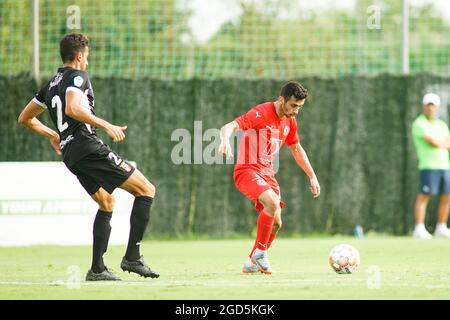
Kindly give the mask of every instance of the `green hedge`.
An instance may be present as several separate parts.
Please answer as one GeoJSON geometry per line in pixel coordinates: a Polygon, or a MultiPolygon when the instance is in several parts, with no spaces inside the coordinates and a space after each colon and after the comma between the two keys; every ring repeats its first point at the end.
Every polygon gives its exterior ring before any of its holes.
{"type": "MultiPolygon", "coordinates": [[[[367,230],[399,234],[409,233],[413,225],[413,205],[418,186],[418,174],[416,168],[416,157],[410,134],[411,123],[421,111],[420,102],[427,85],[433,84],[450,85],[450,79],[426,75],[410,77],[384,75],[376,77],[347,77],[336,79],[305,78],[300,80],[309,90],[310,96],[299,120],[299,135],[321,182],[322,194],[319,199],[312,199],[307,178],[296,165],[287,148],[282,148],[278,178],[286,205],[283,213],[284,233],[309,233],[314,232],[349,233],[357,222],[367,230]]],[[[104,79],[93,78],[97,114],[113,123],[128,125],[126,141],[112,147],[123,156],[137,162],[139,168],[157,187],[157,196],[152,214],[151,231],[162,234],[207,234],[215,236],[253,232],[257,215],[251,203],[236,190],[232,178],[233,165],[174,165],[171,160],[171,150],[179,142],[171,141],[171,133],[178,128],[185,128],[194,134],[194,120],[202,121],[203,130],[220,127],[256,104],[276,98],[282,81],[208,80],[177,81],[104,79]]],[[[25,76],[10,78],[0,76],[0,90],[2,101],[0,111],[0,161],[58,160],[48,143],[37,135],[28,134],[26,130],[18,126],[16,120],[21,108],[32,98],[37,87],[34,81],[25,76]]],[[[436,203],[432,202],[426,223],[433,225],[436,220],[436,203]]],[[[103,141],[111,141],[102,132],[103,141]]],[[[49,123],[49,117],[45,114],[43,121],[49,123]]]]}

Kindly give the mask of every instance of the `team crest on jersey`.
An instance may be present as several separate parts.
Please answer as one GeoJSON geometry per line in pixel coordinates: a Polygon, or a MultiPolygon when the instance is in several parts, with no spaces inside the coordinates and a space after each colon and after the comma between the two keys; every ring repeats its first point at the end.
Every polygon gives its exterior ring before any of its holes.
{"type": "Polygon", "coordinates": [[[77,76],[74,78],[74,82],[75,86],[80,87],[82,86],[80,85],[82,85],[84,81],[82,77],[81,76],[77,76]]]}
{"type": "Polygon", "coordinates": [[[284,129],[284,136],[287,136],[290,130],[290,127],[286,126],[284,129]]]}

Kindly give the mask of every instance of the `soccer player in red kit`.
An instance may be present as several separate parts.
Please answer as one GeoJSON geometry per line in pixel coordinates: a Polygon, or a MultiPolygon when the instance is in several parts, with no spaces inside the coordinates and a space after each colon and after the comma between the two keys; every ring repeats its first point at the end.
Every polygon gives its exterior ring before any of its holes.
{"type": "Polygon", "coordinates": [[[229,139],[233,132],[243,130],[244,134],[241,140],[237,162],[234,169],[234,181],[238,190],[255,203],[255,207],[259,214],[257,221],[257,230],[256,239],[248,260],[244,263],[243,272],[247,273],[260,272],[271,275],[272,271],[267,253],[281,226],[281,210],[284,206],[273,166],[273,162],[284,142],[289,147],[294,158],[299,167],[306,173],[310,180],[310,190],[314,198],[320,197],[320,186],[318,180],[305,151],[300,144],[297,129],[296,116],[304,104],[307,97],[307,91],[299,82],[291,81],[282,86],[278,99],[274,102],[268,102],[255,106],[245,114],[238,117],[233,121],[223,126],[220,133],[221,141],[218,152],[230,158],[233,156],[229,139]]]}

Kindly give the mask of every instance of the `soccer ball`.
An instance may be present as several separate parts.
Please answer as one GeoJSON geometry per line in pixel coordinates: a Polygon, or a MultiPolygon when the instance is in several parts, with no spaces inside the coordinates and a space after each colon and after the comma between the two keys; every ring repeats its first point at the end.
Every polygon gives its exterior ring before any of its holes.
{"type": "Polygon", "coordinates": [[[350,274],[355,272],[358,268],[360,264],[360,256],[358,250],[354,247],[348,244],[339,244],[334,247],[331,251],[329,255],[329,263],[332,268],[336,273],[341,274],[350,274]]]}

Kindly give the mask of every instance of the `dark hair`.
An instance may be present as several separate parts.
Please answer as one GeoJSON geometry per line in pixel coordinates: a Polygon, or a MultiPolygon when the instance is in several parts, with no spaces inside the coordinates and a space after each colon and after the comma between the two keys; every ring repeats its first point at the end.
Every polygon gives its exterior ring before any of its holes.
{"type": "Polygon", "coordinates": [[[281,96],[287,101],[293,98],[296,100],[301,100],[305,99],[308,95],[307,89],[306,89],[299,83],[295,81],[289,81],[281,88],[280,95],[281,96]]]}
{"type": "Polygon", "coordinates": [[[85,48],[89,46],[89,41],[87,37],[80,33],[73,33],[66,35],[61,39],[60,44],[60,53],[63,63],[75,60],[76,53],[81,52],[85,50],[85,48]]]}

